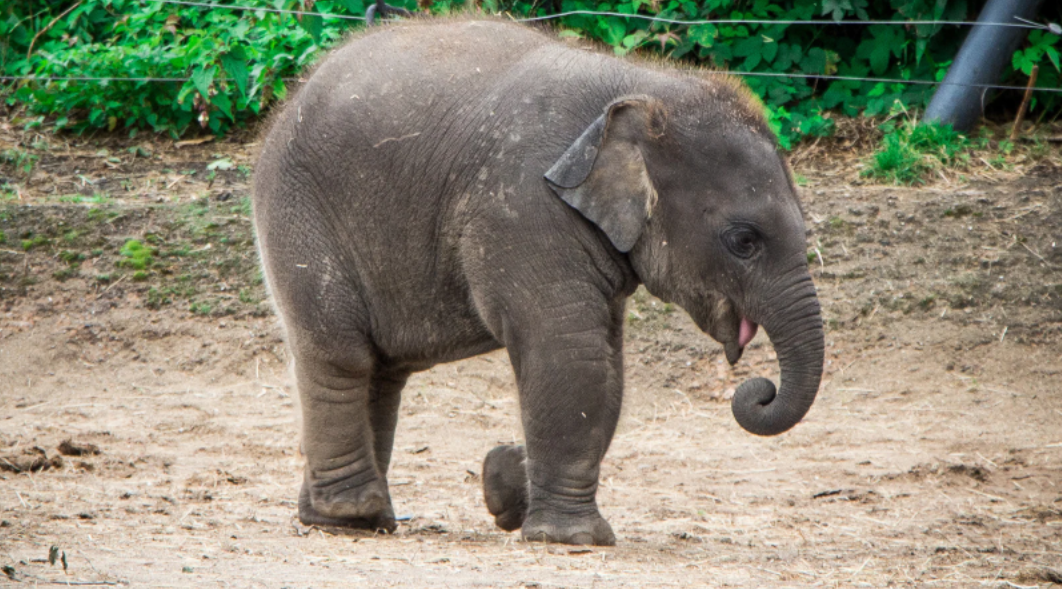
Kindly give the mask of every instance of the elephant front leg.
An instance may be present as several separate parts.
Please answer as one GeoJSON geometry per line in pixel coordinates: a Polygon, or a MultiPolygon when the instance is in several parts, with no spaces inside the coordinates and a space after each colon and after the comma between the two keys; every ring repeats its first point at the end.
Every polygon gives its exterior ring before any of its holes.
{"type": "MultiPolygon", "coordinates": [[[[614,545],[615,537],[610,526],[601,515],[596,501],[600,464],[608,448],[618,420],[622,396],[622,360],[618,334],[609,334],[607,329],[593,329],[543,341],[514,360],[520,390],[522,417],[526,442],[527,509],[521,533],[526,540],[576,544],[614,545]]],[[[499,453],[495,461],[499,464],[516,460],[517,456],[511,451],[507,456],[499,453]]],[[[511,494],[519,501],[520,493],[511,494]]]]}
{"type": "Polygon", "coordinates": [[[295,371],[302,406],[303,450],[307,460],[299,502],[299,517],[304,524],[331,525],[393,532],[396,526],[385,474],[393,437],[394,418],[397,410],[397,393],[381,398],[374,393],[370,366],[360,370],[338,367],[334,364],[297,358],[295,371]],[[381,447],[377,453],[377,440],[381,447]]]}

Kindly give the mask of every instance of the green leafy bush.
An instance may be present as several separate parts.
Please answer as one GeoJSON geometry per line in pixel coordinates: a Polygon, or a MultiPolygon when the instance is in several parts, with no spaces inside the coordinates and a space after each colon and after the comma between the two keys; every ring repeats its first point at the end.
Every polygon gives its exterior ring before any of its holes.
{"type": "MultiPolygon", "coordinates": [[[[47,25],[74,3],[33,0],[0,8],[0,63],[4,74],[49,77],[189,78],[185,82],[133,81],[84,82],[79,80],[17,83],[8,101],[26,103],[36,113],[56,115],[56,128],[148,129],[179,135],[195,124],[219,133],[260,114],[263,108],[286,95],[285,77],[294,76],[314,59],[320,48],[334,43],[343,33],[338,25],[322,26],[320,17],[304,17],[300,20],[289,14],[209,8],[127,0],[84,0],[47,30],[47,25]]],[[[304,8],[293,1],[270,2],[271,7],[304,8]]],[[[336,2],[318,2],[313,10],[332,11],[336,2]]],[[[362,6],[361,0],[346,0],[341,11],[362,6]]],[[[219,0],[224,4],[241,5],[234,0],[219,0]]]]}
{"type": "MultiPolygon", "coordinates": [[[[725,24],[675,25],[614,17],[571,16],[563,19],[564,25],[613,46],[619,54],[639,47],[744,75],[748,85],[764,99],[772,126],[786,149],[800,137],[830,134],[833,124],[830,113],[874,116],[887,114],[897,102],[907,109],[923,107],[932,96],[935,86],[884,82],[787,77],[783,74],[798,74],[938,81],[943,79],[969,27],[934,25],[815,26],[776,24],[725,24]]],[[[634,0],[600,3],[589,0],[562,0],[562,10],[610,10],[622,13],[654,12],[665,18],[683,20],[706,19],[792,20],[829,19],[888,20],[974,20],[984,2],[975,0],[719,0],[642,2],[634,0]]],[[[1006,73],[1005,80],[1020,85],[1034,63],[1042,65],[1037,86],[1059,88],[1058,37],[1036,30],[1029,36],[1028,47],[1016,53],[1012,69],[1006,73]]],[[[1061,104],[1055,95],[1042,94],[1041,112],[1058,111],[1061,104]]],[[[518,14],[526,4],[519,0],[512,6],[518,14]]],[[[1043,9],[1058,18],[1058,6],[1043,9]]]]}
{"type": "MultiPolygon", "coordinates": [[[[53,116],[56,128],[148,129],[177,136],[198,125],[218,134],[249,121],[287,93],[288,82],[359,21],[248,10],[215,9],[137,0],[25,0],[0,6],[0,69],[5,75],[188,78],[177,82],[117,81],[25,81],[7,86],[7,102],[25,104],[36,114],[53,116]]],[[[684,25],[608,16],[572,15],[556,23],[564,36],[585,36],[613,46],[615,53],[653,53],[743,75],[767,106],[770,121],[785,148],[801,137],[828,135],[833,129],[833,113],[876,116],[887,113],[898,103],[907,109],[922,107],[932,95],[934,86],[854,80],[786,77],[791,74],[940,81],[969,28],[943,25],[882,25],[708,24],[684,25]]],[[[807,20],[812,19],[973,20],[986,0],[548,0],[481,0],[483,10],[527,17],[577,10],[609,11],[685,20],[714,19],[807,20]]],[[[1015,56],[1004,81],[1021,86],[1034,65],[1040,65],[1038,87],[1060,86],[1059,36],[1035,30],[1015,56]]],[[[366,0],[215,0],[221,4],[303,10],[353,16],[363,16],[366,0]]],[[[1058,95],[1038,94],[1032,106],[1034,117],[1062,110],[1058,95]]],[[[467,0],[428,0],[432,12],[443,14],[464,9],[467,0]]],[[[1062,4],[1042,7],[1042,17],[1057,20],[1062,16],[1062,4]]],[[[416,9],[414,0],[391,0],[394,4],[416,9]]]]}

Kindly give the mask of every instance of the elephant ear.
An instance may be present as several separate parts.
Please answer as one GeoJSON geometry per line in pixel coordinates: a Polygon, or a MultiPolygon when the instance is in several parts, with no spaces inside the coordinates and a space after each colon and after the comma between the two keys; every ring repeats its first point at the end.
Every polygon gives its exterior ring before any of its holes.
{"type": "Polygon", "coordinates": [[[591,124],[546,173],[545,177],[551,189],[563,200],[600,228],[619,251],[628,252],[638,240],[651,214],[657,195],[650,178],[641,146],[662,136],[666,122],[662,103],[650,97],[634,96],[619,99],[609,105],[603,114],[591,124]]]}

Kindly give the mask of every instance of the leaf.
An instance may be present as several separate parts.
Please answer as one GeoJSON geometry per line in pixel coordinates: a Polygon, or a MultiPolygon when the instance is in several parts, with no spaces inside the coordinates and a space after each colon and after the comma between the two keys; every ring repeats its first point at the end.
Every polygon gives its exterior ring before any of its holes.
{"type": "Polygon", "coordinates": [[[774,66],[780,70],[787,70],[792,64],[797,62],[803,53],[802,49],[799,45],[786,43],[778,43],[778,53],[774,61],[774,66]]]}
{"type": "Polygon", "coordinates": [[[321,40],[321,36],[323,28],[323,18],[315,15],[303,14],[301,19],[299,21],[300,26],[308,33],[309,33],[315,44],[319,45],[321,40]]]}
{"type": "Polygon", "coordinates": [[[834,108],[844,103],[852,98],[851,90],[844,84],[840,82],[833,82],[823,94],[822,98],[823,102],[823,106],[830,109],[834,108]]]}
{"type": "Polygon", "coordinates": [[[713,25],[709,24],[693,25],[687,32],[687,36],[699,45],[706,47],[712,47],[718,35],[718,29],[713,25]]]}
{"type": "Polygon", "coordinates": [[[1045,47],[1045,52],[1051,62],[1058,71],[1062,72],[1062,69],[1060,69],[1060,60],[1059,51],[1052,46],[1045,47]]]}
{"type": "Polygon", "coordinates": [[[805,73],[812,74],[825,74],[826,66],[827,62],[826,55],[824,50],[816,47],[809,50],[800,64],[801,68],[805,73]]]}
{"type": "Polygon", "coordinates": [[[235,168],[235,164],[228,158],[220,158],[207,165],[206,170],[221,170],[223,171],[228,170],[235,168]]]}
{"type": "Polygon", "coordinates": [[[755,56],[758,58],[761,54],[763,42],[762,38],[758,37],[749,37],[733,45],[733,55],[739,57],[750,57],[755,56]]]}
{"type": "Polygon", "coordinates": [[[771,63],[775,58],[779,49],[779,44],[772,39],[762,35],[764,41],[761,47],[761,54],[764,60],[771,63]]]}
{"type": "Polygon", "coordinates": [[[904,34],[899,27],[887,25],[876,25],[869,28],[873,39],[865,39],[861,44],[860,49],[864,51],[869,46],[870,50],[867,56],[872,69],[876,75],[883,75],[889,67],[892,55],[901,56],[906,43],[904,34]]]}
{"type": "Polygon", "coordinates": [[[928,39],[921,37],[916,40],[915,48],[916,46],[916,65],[921,63],[921,60],[928,44],[928,39]]]}
{"type": "Polygon", "coordinates": [[[891,51],[887,44],[880,43],[876,43],[873,48],[870,54],[869,59],[872,69],[876,75],[883,75],[888,68],[891,51]]]}
{"type": "Polygon", "coordinates": [[[826,15],[832,13],[833,20],[838,21],[844,17],[844,11],[846,7],[850,9],[850,4],[845,0],[823,0],[822,7],[823,5],[822,15],[826,15]]]}
{"type": "Polygon", "coordinates": [[[209,96],[210,88],[217,70],[217,66],[211,66],[208,68],[198,67],[191,76],[191,80],[196,90],[205,98],[209,96]]]}
{"type": "Polygon", "coordinates": [[[617,18],[611,18],[604,22],[604,30],[603,34],[607,43],[613,46],[617,46],[621,44],[623,39],[626,35],[626,25],[617,18]]]}
{"type": "Polygon", "coordinates": [[[234,81],[241,96],[247,96],[247,85],[249,73],[246,52],[243,48],[238,46],[229,52],[223,55],[220,59],[222,66],[230,78],[234,81]]]}
{"type": "Polygon", "coordinates": [[[622,42],[623,46],[628,49],[632,49],[639,45],[649,35],[648,31],[640,30],[632,34],[625,37],[622,42]]]}
{"type": "Polygon", "coordinates": [[[231,121],[235,121],[233,114],[231,100],[227,94],[219,93],[211,98],[211,104],[213,105],[223,112],[231,121]]]}
{"type": "Polygon", "coordinates": [[[352,14],[356,15],[360,15],[364,14],[365,10],[365,6],[363,0],[342,0],[342,5],[352,14]]]}

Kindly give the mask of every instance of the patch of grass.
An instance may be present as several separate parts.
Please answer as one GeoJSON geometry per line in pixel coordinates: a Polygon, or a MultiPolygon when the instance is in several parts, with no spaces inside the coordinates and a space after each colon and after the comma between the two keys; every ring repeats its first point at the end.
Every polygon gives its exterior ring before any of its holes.
{"type": "Polygon", "coordinates": [[[88,220],[96,223],[112,221],[123,214],[119,211],[107,208],[93,208],[88,211],[87,216],[88,220]]]}
{"type": "Polygon", "coordinates": [[[142,270],[138,270],[133,273],[132,278],[134,281],[141,282],[145,281],[150,277],[147,271],[142,270]]]}
{"type": "Polygon", "coordinates": [[[82,253],[67,250],[63,250],[58,254],[58,258],[70,265],[77,265],[87,257],[82,253]]]}
{"type": "Polygon", "coordinates": [[[189,309],[193,314],[198,315],[206,316],[210,315],[212,310],[212,306],[205,302],[192,302],[189,309]]]}
{"type": "Polygon", "coordinates": [[[56,271],[52,274],[53,278],[61,282],[69,279],[74,277],[78,275],[78,271],[76,267],[71,266],[71,267],[64,268],[56,271]]]}
{"type": "Polygon", "coordinates": [[[0,244],[5,244],[6,242],[6,234],[2,231],[0,231],[0,244]]]}
{"type": "Polygon", "coordinates": [[[47,237],[40,235],[35,235],[22,240],[21,242],[21,246],[23,250],[28,252],[37,247],[48,245],[50,241],[47,237]]]}
{"type": "Polygon", "coordinates": [[[97,282],[106,284],[111,282],[112,278],[110,274],[100,274],[96,275],[95,279],[97,282]]]}
{"type": "Polygon", "coordinates": [[[37,155],[18,148],[11,148],[0,151],[0,163],[11,165],[27,176],[31,174],[39,158],[37,155]]]}
{"type": "Polygon", "coordinates": [[[112,204],[113,200],[109,194],[97,192],[90,196],[86,196],[79,194],[68,194],[59,196],[56,200],[63,203],[78,204],[90,204],[101,205],[112,204]]]}
{"type": "Polygon", "coordinates": [[[145,305],[149,308],[157,310],[163,306],[172,304],[172,299],[166,289],[160,290],[152,286],[147,293],[145,305]]]}
{"type": "Polygon", "coordinates": [[[126,259],[117,261],[118,265],[132,268],[141,271],[145,270],[152,262],[153,257],[156,253],[156,249],[146,246],[138,240],[130,239],[121,247],[120,254],[126,259]]]}
{"type": "Polygon", "coordinates": [[[252,208],[251,199],[248,197],[242,197],[237,204],[233,206],[233,213],[250,219],[252,215],[252,208]]]}
{"type": "Polygon", "coordinates": [[[163,258],[177,257],[178,258],[190,256],[193,252],[189,244],[179,244],[177,247],[160,251],[159,256],[163,258]]]}
{"type": "Polygon", "coordinates": [[[930,295],[925,297],[918,302],[918,307],[923,311],[928,311],[935,306],[936,299],[936,295],[930,295]]]}
{"type": "Polygon", "coordinates": [[[951,126],[934,122],[920,123],[913,117],[906,117],[900,124],[889,122],[881,127],[885,132],[881,147],[872,157],[862,175],[884,180],[891,183],[908,185],[924,183],[930,174],[941,168],[966,167],[970,158],[969,151],[975,146],[966,136],[954,130],[951,126]]]}

